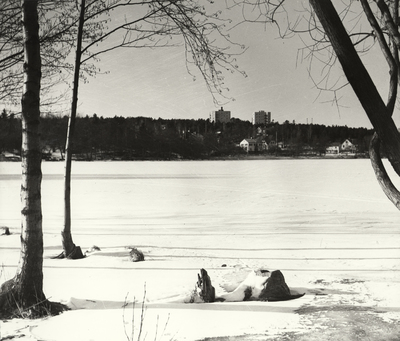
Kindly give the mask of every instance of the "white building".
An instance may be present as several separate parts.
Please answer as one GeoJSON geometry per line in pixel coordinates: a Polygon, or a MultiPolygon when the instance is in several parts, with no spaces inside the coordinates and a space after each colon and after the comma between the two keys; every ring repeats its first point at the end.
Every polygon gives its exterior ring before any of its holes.
{"type": "Polygon", "coordinates": [[[326,153],[327,155],[338,154],[355,154],[357,151],[357,145],[353,143],[350,139],[346,139],[345,141],[341,143],[337,142],[330,144],[326,149],[326,153]]]}
{"type": "Polygon", "coordinates": [[[247,152],[254,152],[256,149],[256,141],[255,139],[247,138],[248,139],[243,139],[240,143],[240,147],[246,151],[247,152]]]}
{"type": "Polygon", "coordinates": [[[341,151],[345,153],[355,153],[357,151],[357,147],[351,140],[347,139],[341,144],[341,151]]]}
{"type": "Polygon", "coordinates": [[[256,139],[250,138],[245,138],[247,139],[243,139],[240,143],[239,146],[247,152],[263,151],[268,149],[268,146],[266,142],[260,138],[256,139]]]}
{"type": "Polygon", "coordinates": [[[331,144],[327,147],[325,152],[327,153],[325,154],[339,154],[340,152],[340,150],[341,144],[336,142],[331,144]]]}

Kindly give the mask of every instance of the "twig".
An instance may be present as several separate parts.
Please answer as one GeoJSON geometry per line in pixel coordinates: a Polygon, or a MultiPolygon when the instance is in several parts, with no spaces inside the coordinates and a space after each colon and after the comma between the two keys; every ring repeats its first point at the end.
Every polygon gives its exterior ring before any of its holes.
{"type": "Polygon", "coordinates": [[[123,322],[124,332],[126,337],[128,341],[130,341],[129,335],[128,334],[126,330],[125,321],[125,309],[128,304],[127,302],[127,298],[129,293],[129,291],[126,295],[124,302],[123,309],[123,322]]]}
{"type": "Polygon", "coordinates": [[[140,328],[139,329],[138,341],[140,341],[141,337],[142,329],[143,329],[144,317],[145,308],[144,304],[146,295],[146,282],[144,285],[144,294],[142,303],[141,312],[140,328]]]}

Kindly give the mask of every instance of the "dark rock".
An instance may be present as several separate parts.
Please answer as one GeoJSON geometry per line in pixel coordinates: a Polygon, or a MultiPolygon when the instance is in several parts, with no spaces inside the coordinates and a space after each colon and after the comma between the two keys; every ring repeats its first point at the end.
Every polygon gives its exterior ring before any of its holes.
{"type": "Polygon", "coordinates": [[[136,248],[132,248],[129,254],[130,254],[130,258],[132,262],[136,262],[145,261],[143,252],[139,250],[136,248]]]}
{"type": "Polygon", "coordinates": [[[1,233],[1,235],[11,235],[10,231],[8,227],[2,226],[4,227],[0,227],[0,230],[2,230],[5,232],[1,233]]]}
{"type": "Polygon", "coordinates": [[[246,288],[244,292],[244,296],[243,301],[249,301],[251,299],[252,295],[252,289],[250,286],[246,288]]]}
{"type": "Polygon", "coordinates": [[[292,295],[289,288],[286,283],[283,275],[280,270],[275,270],[277,271],[273,271],[268,279],[264,288],[261,292],[259,298],[260,300],[269,301],[282,301],[289,300],[301,297],[305,294],[292,295]]]}
{"type": "Polygon", "coordinates": [[[212,286],[210,277],[205,269],[201,269],[200,272],[200,276],[198,273],[198,278],[197,285],[200,290],[199,296],[203,299],[204,302],[208,303],[215,302],[215,288],[212,286]]]}

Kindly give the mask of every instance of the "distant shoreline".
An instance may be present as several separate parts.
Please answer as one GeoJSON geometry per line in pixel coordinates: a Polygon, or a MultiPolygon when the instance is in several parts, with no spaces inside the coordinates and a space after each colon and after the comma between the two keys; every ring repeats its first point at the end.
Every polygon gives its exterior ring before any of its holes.
{"type": "MultiPolygon", "coordinates": [[[[218,156],[214,157],[193,159],[183,158],[173,158],[169,159],[159,158],[145,158],[119,159],[120,158],[112,159],[107,159],[85,160],[86,159],[72,160],[75,162],[123,162],[146,161],[163,161],[167,162],[172,161],[236,161],[249,161],[272,160],[328,160],[369,159],[369,156],[357,155],[347,155],[325,156],[286,156],[264,155],[236,155],[234,156],[218,156]]],[[[21,162],[21,160],[0,160],[0,162],[21,162]]],[[[64,162],[64,160],[43,160],[43,162],[64,162]]]]}
{"type": "MultiPolygon", "coordinates": [[[[234,156],[219,156],[207,158],[190,159],[182,158],[167,159],[159,158],[138,158],[126,160],[124,159],[108,159],[86,160],[85,159],[73,160],[75,162],[124,162],[147,161],[163,161],[167,162],[172,161],[236,161],[251,161],[274,160],[346,160],[369,159],[369,157],[360,155],[350,155],[328,156],[286,156],[264,155],[250,155],[242,156],[236,155],[234,156]]],[[[21,162],[21,160],[0,160],[0,162],[9,162],[13,163],[17,162],[21,162]]],[[[64,160],[43,160],[43,162],[57,162],[64,162],[64,160]]]]}
{"type": "Polygon", "coordinates": [[[205,161],[220,160],[227,160],[225,161],[232,160],[308,160],[306,159],[314,160],[312,159],[318,160],[325,160],[348,159],[370,159],[366,156],[345,155],[333,156],[286,156],[264,155],[247,155],[245,156],[235,156],[229,157],[229,156],[209,158],[210,159],[201,159],[205,161]]]}

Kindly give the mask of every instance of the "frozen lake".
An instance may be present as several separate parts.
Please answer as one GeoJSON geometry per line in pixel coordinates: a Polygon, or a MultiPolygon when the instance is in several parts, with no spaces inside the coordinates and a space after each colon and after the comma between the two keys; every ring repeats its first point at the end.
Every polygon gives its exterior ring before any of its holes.
{"type": "MultiPolygon", "coordinates": [[[[362,219],[366,214],[378,222],[396,218],[400,216],[381,190],[374,176],[369,160],[267,160],[261,161],[139,162],[74,162],[73,167],[72,198],[74,224],[77,224],[77,232],[95,228],[105,232],[110,229],[121,228],[131,232],[139,230],[172,229],[188,232],[209,227],[215,233],[221,228],[225,233],[236,229],[273,231],[278,229],[282,232],[292,232],[292,228],[303,229],[325,217],[335,224],[335,219],[362,219]]],[[[56,232],[62,224],[63,200],[63,163],[44,162],[42,190],[44,225],[46,232],[56,232]]],[[[3,225],[19,226],[20,188],[20,163],[2,163],[0,165],[0,215],[3,225]]],[[[370,221],[372,228],[375,221],[370,221]]]]}
{"type": "MultiPolygon", "coordinates": [[[[63,221],[63,163],[43,163],[43,179],[42,192],[45,257],[44,262],[44,291],[53,301],[68,302],[74,310],[36,324],[30,330],[38,340],[123,340],[122,316],[127,312],[121,308],[129,295],[130,300],[143,297],[145,286],[147,306],[146,325],[152,333],[159,320],[168,322],[166,340],[198,340],[205,337],[249,334],[282,333],[298,329],[331,332],[334,325],[337,337],[328,340],[354,340],[355,327],[379,331],[383,323],[377,323],[365,309],[376,306],[389,309],[392,313],[379,310],[389,324],[398,322],[400,299],[398,295],[400,284],[400,213],[384,195],[375,178],[369,160],[266,160],[260,161],[107,162],[73,163],[72,201],[72,231],[74,242],[85,250],[96,244],[102,249],[79,261],[56,260],[49,257],[61,252],[61,232],[63,221]],[[282,270],[289,287],[307,295],[300,299],[283,302],[244,302],[201,304],[184,304],[193,291],[200,267],[208,270],[218,294],[224,294],[225,283],[239,283],[248,272],[259,267],[282,270]],[[294,312],[301,307],[326,307],[331,320],[324,319],[320,311],[302,316],[294,312]],[[130,262],[128,246],[136,246],[145,253],[146,262],[130,262]],[[347,311],[349,306],[360,309],[362,320],[354,316],[358,311],[347,311]],[[332,315],[331,307],[344,308],[332,315]]],[[[0,283],[14,276],[19,257],[20,164],[2,162],[0,166],[0,226],[10,226],[13,235],[0,237],[0,283]]],[[[7,322],[2,328],[7,335],[14,335],[17,328],[7,322]]]]}
{"type": "MultiPolygon", "coordinates": [[[[263,259],[275,259],[274,268],[291,269],[290,260],[299,257],[320,259],[328,249],[336,257],[356,258],[349,263],[349,268],[375,269],[374,265],[363,258],[386,258],[385,267],[399,269],[400,243],[399,228],[400,214],[384,195],[375,178],[369,160],[264,160],[258,161],[115,162],[74,162],[73,167],[72,198],[72,229],[74,241],[84,249],[103,242],[99,240],[100,236],[106,237],[108,247],[131,245],[169,249],[168,254],[179,257],[179,250],[202,250],[213,260],[230,258],[239,259],[244,256],[243,252],[252,251],[251,263],[263,259]]],[[[63,222],[63,163],[44,162],[42,191],[45,249],[50,251],[60,247],[59,237],[63,222]]],[[[20,164],[2,162],[0,166],[0,224],[18,231],[20,203],[20,164]]],[[[332,260],[327,260],[322,264],[316,260],[308,260],[303,263],[304,270],[328,269],[332,260]]]]}

